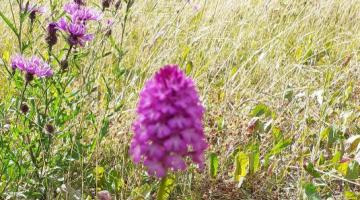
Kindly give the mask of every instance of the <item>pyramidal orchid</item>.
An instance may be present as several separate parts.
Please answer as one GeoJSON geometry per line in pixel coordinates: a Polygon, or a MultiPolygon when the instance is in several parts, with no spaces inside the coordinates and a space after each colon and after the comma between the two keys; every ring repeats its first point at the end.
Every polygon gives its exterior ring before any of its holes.
{"type": "Polygon", "coordinates": [[[177,65],[166,65],[156,73],[154,77],[147,82],[141,93],[137,109],[137,118],[133,125],[133,129],[135,133],[131,142],[130,153],[134,162],[137,163],[142,162],[146,167],[149,174],[162,178],[166,177],[169,170],[176,171],[182,171],[187,169],[188,157],[202,169],[204,166],[204,152],[208,145],[204,134],[203,125],[203,119],[204,109],[200,101],[193,81],[182,72],[177,65]]]}

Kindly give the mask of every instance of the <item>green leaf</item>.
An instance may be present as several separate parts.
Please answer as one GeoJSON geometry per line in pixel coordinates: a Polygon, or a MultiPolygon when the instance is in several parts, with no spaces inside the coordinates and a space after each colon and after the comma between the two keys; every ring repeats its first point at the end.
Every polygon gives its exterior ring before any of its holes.
{"type": "Polygon", "coordinates": [[[353,161],[349,163],[347,172],[345,178],[350,180],[354,180],[358,178],[359,176],[359,172],[360,168],[358,163],[355,161],[353,161]]]}
{"type": "Polygon", "coordinates": [[[304,191],[307,198],[307,199],[312,200],[321,200],[320,196],[318,194],[315,186],[311,183],[308,183],[304,185],[304,190],[306,191],[304,191]]]}
{"type": "Polygon", "coordinates": [[[315,170],[314,165],[310,162],[305,166],[305,170],[311,175],[316,178],[322,177],[321,176],[321,174],[317,171],[315,170]]]}
{"type": "Polygon", "coordinates": [[[243,152],[238,152],[238,153],[235,159],[235,165],[234,178],[236,182],[240,182],[241,178],[245,177],[247,175],[249,166],[249,159],[248,155],[243,152]]]}
{"type": "Polygon", "coordinates": [[[271,116],[272,113],[269,107],[264,104],[260,104],[256,105],[252,110],[251,109],[250,116],[255,117],[259,117],[263,115],[265,115],[267,117],[271,116]]]}
{"type": "Polygon", "coordinates": [[[265,159],[264,166],[267,167],[269,166],[270,157],[274,155],[278,154],[284,149],[289,146],[292,142],[291,138],[286,140],[282,139],[270,150],[270,152],[265,155],[265,159]]]}
{"type": "Polygon", "coordinates": [[[192,61],[188,61],[186,65],[186,68],[185,71],[188,76],[191,72],[193,68],[193,64],[192,61]]]}
{"type": "Polygon", "coordinates": [[[95,177],[97,181],[100,181],[102,178],[104,174],[105,170],[103,167],[99,166],[97,166],[96,168],[95,166],[94,173],[95,177]]]}
{"type": "Polygon", "coordinates": [[[211,178],[216,178],[218,171],[218,158],[216,154],[215,153],[211,153],[209,159],[209,163],[210,169],[209,167],[210,173],[211,178]]]}
{"type": "Polygon", "coordinates": [[[356,200],[360,199],[360,195],[358,195],[353,192],[349,191],[345,191],[344,194],[345,200],[356,200]]]}
{"type": "Polygon", "coordinates": [[[290,139],[286,139],[288,140],[282,140],[275,145],[271,150],[270,153],[273,155],[280,153],[282,150],[289,146],[292,142],[292,140],[290,139]]]}
{"type": "Polygon", "coordinates": [[[16,36],[18,36],[18,32],[17,29],[11,21],[0,11],[0,16],[10,29],[14,32],[16,36]]]}
{"type": "Polygon", "coordinates": [[[273,127],[272,130],[272,134],[276,144],[277,143],[283,138],[283,135],[281,129],[277,127],[273,127]]]}
{"type": "Polygon", "coordinates": [[[189,54],[191,49],[189,48],[191,47],[186,46],[183,51],[182,54],[182,58],[183,62],[186,60],[189,54]]]}
{"type": "Polygon", "coordinates": [[[321,138],[327,138],[328,140],[328,146],[332,146],[335,142],[337,138],[336,130],[332,127],[328,127],[323,130],[322,131],[320,134],[321,138]]]}
{"type": "Polygon", "coordinates": [[[341,159],[342,156],[340,151],[336,151],[336,152],[332,159],[331,158],[331,162],[335,165],[337,165],[341,159]]]}
{"type": "Polygon", "coordinates": [[[146,183],[144,184],[143,184],[139,187],[134,188],[131,192],[131,199],[138,200],[140,200],[149,199],[151,191],[152,191],[152,187],[148,184],[146,183]]]}
{"type": "Polygon", "coordinates": [[[174,181],[175,183],[174,177],[170,176],[166,176],[168,177],[165,177],[161,180],[159,190],[157,196],[157,200],[167,200],[169,198],[170,194],[174,187],[174,181]]]}
{"type": "Polygon", "coordinates": [[[102,126],[100,130],[100,140],[104,138],[108,133],[109,129],[109,124],[110,122],[108,118],[104,118],[106,119],[103,119],[102,126]]]}
{"type": "Polygon", "coordinates": [[[260,166],[260,156],[259,145],[257,144],[251,146],[251,152],[249,154],[249,171],[251,175],[255,173],[259,170],[260,166]]]}
{"type": "Polygon", "coordinates": [[[360,135],[354,135],[352,136],[346,140],[345,144],[347,144],[348,145],[347,152],[351,153],[352,152],[356,150],[360,142],[360,135]]]}

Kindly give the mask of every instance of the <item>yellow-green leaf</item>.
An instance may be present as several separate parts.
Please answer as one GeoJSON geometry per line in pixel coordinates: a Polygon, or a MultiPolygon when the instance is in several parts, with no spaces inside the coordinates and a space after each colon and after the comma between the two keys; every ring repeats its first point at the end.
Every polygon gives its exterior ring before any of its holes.
{"type": "Polygon", "coordinates": [[[352,136],[346,140],[345,144],[348,146],[347,150],[348,152],[352,152],[356,150],[358,146],[358,145],[360,142],[360,135],[355,135],[353,136],[352,136]]]}
{"type": "Polygon", "coordinates": [[[241,178],[246,176],[248,172],[249,162],[249,158],[247,154],[243,152],[239,152],[236,157],[235,161],[235,165],[234,178],[236,182],[238,182],[242,179],[241,178]]]}

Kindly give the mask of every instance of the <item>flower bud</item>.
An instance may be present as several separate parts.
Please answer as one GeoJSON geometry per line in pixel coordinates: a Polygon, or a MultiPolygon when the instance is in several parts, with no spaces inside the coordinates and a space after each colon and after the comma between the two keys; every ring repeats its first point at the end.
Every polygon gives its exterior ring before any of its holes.
{"type": "Polygon", "coordinates": [[[56,31],[57,33],[57,24],[55,23],[50,23],[48,26],[47,30],[47,34],[46,41],[49,47],[51,48],[56,44],[58,39],[57,38],[56,31]]]}
{"type": "Polygon", "coordinates": [[[121,0],[118,0],[115,5],[115,9],[117,10],[121,9],[121,4],[122,6],[121,0]]]}
{"type": "Polygon", "coordinates": [[[61,68],[64,72],[65,71],[68,69],[68,62],[66,58],[64,61],[63,59],[60,63],[61,68]]]}
{"type": "Polygon", "coordinates": [[[107,8],[109,8],[111,3],[112,3],[112,0],[102,0],[102,7],[103,11],[107,8]]]}
{"type": "Polygon", "coordinates": [[[49,134],[53,134],[55,131],[55,129],[53,125],[51,124],[46,124],[45,127],[46,132],[49,134]]]}
{"type": "Polygon", "coordinates": [[[34,78],[34,74],[30,73],[26,73],[25,76],[25,80],[27,83],[31,82],[34,78]]]}
{"type": "Polygon", "coordinates": [[[20,107],[21,112],[24,114],[28,113],[29,109],[28,105],[24,103],[22,103],[20,107]]]}

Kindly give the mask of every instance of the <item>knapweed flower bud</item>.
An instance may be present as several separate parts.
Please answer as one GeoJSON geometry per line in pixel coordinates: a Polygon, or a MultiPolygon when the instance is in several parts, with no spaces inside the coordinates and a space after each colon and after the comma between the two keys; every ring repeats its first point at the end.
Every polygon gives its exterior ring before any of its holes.
{"type": "Polygon", "coordinates": [[[118,0],[115,4],[115,9],[117,10],[121,9],[122,2],[120,1],[122,0],[118,0]]]}
{"type": "Polygon", "coordinates": [[[113,0],[102,0],[102,5],[103,11],[107,8],[109,8],[111,3],[112,3],[113,0]]]}
{"type": "Polygon", "coordinates": [[[51,48],[56,44],[58,39],[57,38],[56,31],[57,33],[57,24],[53,22],[49,24],[47,30],[47,34],[46,41],[49,47],[51,48]]]}
{"type": "Polygon", "coordinates": [[[21,112],[24,114],[28,113],[29,109],[28,105],[24,103],[22,103],[20,107],[21,112]]]}
{"type": "Polygon", "coordinates": [[[74,0],[75,3],[79,5],[85,5],[85,0],[74,0]]]}
{"type": "Polygon", "coordinates": [[[53,134],[55,131],[55,129],[53,125],[51,124],[46,124],[45,127],[45,131],[49,134],[53,134]]]}
{"type": "Polygon", "coordinates": [[[189,78],[179,69],[177,65],[167,65],[162,68],[152,79],[147,82],[141,93],[137,109],[137,118],[133,125],[133,128],[135,133],[131,142],[130,152],[133,160],[136,163],[143,162],[146,167],[149,174],[159,177],[165,177],[169,169],[174,171],[187,169],[186,160],[188,157],[202,168],[204,165],[204,152],[208,145],[204,134],[203,125],[203,119],[204,109],[200,101],[193,81],[189,78]]]}
{"type": "Polygon", "coordinates": [[[114,23],[114,21],[110,19],[107,20],[107,25],[105,33],[106,38],[107,37],[111,36],[112,32],[112,27],[114,23]]]}
{"type": "Polygon", "coordinates": [[[26,73],[25,76],[25,80],[28,84],[29,83],[34,79],[34,74],[30,73],[26,73]]]}
{"type": "Polygon", "coordinates": [[[61,61],[60,64],[62,70],[64,71],[68,69],[68,61],[69,60],[65,59],[61,61]]]}
{"type": "Polygon", "coordinates": [[[28,1],[25,6],[26,7],[21,7],[21,10],[27,13],[29,13],[29,17],[31,22],[31,24],[33,24],[36,18],[37,13],[38,14],[42,14],[46,12],[46,9],[44,7],[35,5],[30,5],[28,1]]]}

